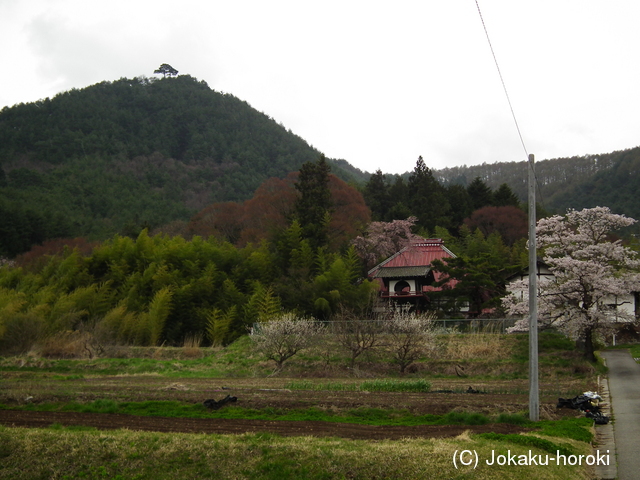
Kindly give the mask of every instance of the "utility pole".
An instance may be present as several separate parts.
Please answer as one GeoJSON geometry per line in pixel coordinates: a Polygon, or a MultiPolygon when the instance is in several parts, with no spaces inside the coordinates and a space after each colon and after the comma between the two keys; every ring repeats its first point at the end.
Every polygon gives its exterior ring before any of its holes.
{"type": "Polygon", "coordinates": [[[528,193],[529,209],[529,417],[531,421],[539,421],[539,396],[538,373],[538,343],[537,274],[536,218],[535,184],[534,155],[529,153],[528,193]]]}

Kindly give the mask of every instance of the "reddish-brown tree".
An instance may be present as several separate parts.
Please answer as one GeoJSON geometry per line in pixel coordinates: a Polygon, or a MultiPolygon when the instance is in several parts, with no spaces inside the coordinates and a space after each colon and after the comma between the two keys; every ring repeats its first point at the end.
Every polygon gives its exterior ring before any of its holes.
{"type": "Polygon", "coordinates": [[[242,222],[243,229],[238,243],[243,246],[249,243],[258,243],[262,240],[269,237],[274,232],[286,228],[288,223],[292,216],[297,195],[294,185],[295,179],[295,174],[291,173],[285,179],[273,178],[266,180],[256,191],[253,197],[245,202],[242,222]]]}
{"type": "Polygon", "coordinates": [[[99,245],[99,242],[89,242],[85,237],[78,237],[74,238],[62,238],[47,240],[41,245],[33,246],[31,250],[15,257],[15,265],[28,269],[32,268],[37,269],[43,266],[48,261],[47,256],[61,255],[67,250],[72,251],[77,249],[81,256],[89,256],[95,247],[99,245]]]}
{"type": "Polygon", "coordinates": [[[470,217],[464,220],[464,224],[468,226],[471,230],[479,229],[487,237],[494,232],[498,232],[501,236],[505,244],[511,246],[518,240],[527,237],[528,233],[528,227],[527,216],[525,212],[518,208],[513,206],[502,206],[500,207],[488,206],[479,209],[472,213],[470,217]]]}
{"type": "MultiPolygon", "coordinates": [[[[258,243],[264,239],[270,238],[273,233],[287,228],[295,214],[295,204],[299,194],[295,188],[295,183],[298,173],[293,171],[284,179],[270,178],[257,189],[253,197],[242,204],[231,202],[213,204],[205,208],[193,217],[188,228],[191,234],[206,237],[213,235],[223,238],[239,246],[243,246],[249,243],[258,243]]],[[[334,175],[329,175],[329,187],[334,207],[329,224],[329,245],[332,250],[338,250],[356,236],[370,221],[370,211],[359,191],[334,175]]]]}
{"type": "Polygon", "coordinates": [[[331,249],[337,250],[342,247],[356,237],[366,226],[371,220],[371,214],[370,210],[367,206],[361,193],[356,189],[334,175],[330,175],[329,180],[329,187],[334,208],[331,216],[331,220],[329,226],[329,244],[331,249]]]}
{"type": "Polygon", "coordinates": [[[215,236],[228,241],[232,243],[236,243],[240,237],[242,226],[243,205],[235,202],[224,202],[220,203],[215,203],[206,207],[193,217],[188,226],[188,230],[190,234],[204,237],[215,236]]]}

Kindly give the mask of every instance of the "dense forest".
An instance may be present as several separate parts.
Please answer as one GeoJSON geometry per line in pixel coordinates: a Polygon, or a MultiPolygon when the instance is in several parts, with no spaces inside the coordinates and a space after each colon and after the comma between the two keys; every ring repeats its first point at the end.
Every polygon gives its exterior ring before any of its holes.
{"type": "MultiPolygon", "coordinates": [[[[527,263],[526,162],[431,170],[423,157],[418,157],[414,169],[401,176],[362,172],[342,160],[327,159],[302,139],[232,95],[216,92],[192,77],[171,75],[162,79],[122,79],[60,94],[52,99],[2,109],[0,117],[0,352],[27,352],[34,343],[74,332],[99,344],[111,343],[145,345],[177,344],[191,337],[210,344],[226,344],[247,332],[254,322],[267,320],[285,311],[327,320],[371,313],[377,285],[367,279],[367,270],[408,243],[412,235],[441,238],[457,258],[437,267],[455,281],[455,288],[432,294],[440,316],[458,315],[455,305],[466,299],[475,312],[493,311],[498,316],[506,278],[527,263]]],[[[640,219],[637,197],[640,147],[610,154],[540,161],[535,165],[540,196],[537,216],[600,205],[640,219]]]]}
{"type": "MultiPolygon", "coordinates": [[[[0,352],[20,353],[45,340],[74,332],[99,346],[110,344],[156,345],[160,343],[179,344],[189,338],[198,338],[208,344],[225,344],[246,333],[255,322],[268,320],[284,311],[322,319],[369,314],[375,305],[376,284],[366,278],[367,258],[377,262],[394,252],[379,251],[379,239],[372,235],[371,212],[359,190],[333,175],[325,157],[307,163],[284,179],[271,178],[263,183],[250,199],[240,202],[216,202],[204,208],[177,232],[149,235],[146,229],[135,237],[116,235],[102,242],[88,243],[82,239],[49,241],[0,268],[0,352]],[[363,239],[358,249],[355,239],[363,239]]],[[[441,315],[450,315],[461,296],[480,298],[477,308],[495,307],[504,290],[503,279],[520,266],[524,257],[524,230],[513,227],[524,224],[525,214],[513,204],[518,201],[508,187],[492,191],[478,179],[462,195],[480,208],[449,231],[438,223],[447,221],[448,208],[437,211],[439,216],[426,220],[434,223],[433,233],[428,223],[418,224],[413,217],[400,221],[405,233],[388,233],[399,246],[413,231],[423,236],[438,235],[459,255],[460,261],[448,274],[460,277],[455,290],[443,291],[438,300],[441,315]],[[474,277],[460,276],[461,266],[474,277]],[[508,205],[495,206],[506,199],[508,205]]],[[[406,201],[409,209],[429,200],[431,194],[448,196],[420,158],[409,180],[406,201]]],[[[367,184],[372,185],[382,175],[379,171],[367,184]]]]}
{"type": "MultiPolygon", "coordinates": [[[[214,203],[247,201],[267,179],[283,179],[307,162],[315,162],[321,153],[281,124],[230,94],[213,91],[207,84],[188,75],[169,75],[162,79],[148,78],[122,79],[60,93],[53,98],[3,108],[0,112],[0,218],[0,256],[12,258],[49,239],[82,237],[100,241],[116,234],[135,236],[146,227],[149,231],[182,232],[175,222],[189,222],[194,214],[214,203]]],[[[522,203],[527,195],[527,166],[525,162],[496,163],[431,171],[433,179],[409,182],[411,171],[403,175],[373,175],[353,167],[347,161],[327,159],[333,174],[362,190],[375,220],[403,219],[413,214],[419,218],[421,226],[431,229],[436,225],[457,229],[472,207],[460,192],[481,180],[490,190],[508,187],[522,203]],[[446,201],[430,197],[428,209],[419,197],[408,201],[407,192],[434,180],[447,190],[446,201]]],[[[640,219],[640,205],[634,201],[637,165],[640,160],[640,148],[606,154],[538,161],[536,165],[540,204],[544,212],[563,212],[567,209],[606,205],[614,211],[640,219]]]]}
{"type": "MultiPolygon", "coordinates": [[[[640,163],[640,146],[630,149],[609,153],[543,160],[535,162],[537,189],[539,200],[548,211],[563,213],[569,208],[579,209],[605,205],[615,212],[635,218],[640,218],[640,203],[635,200],[638,184],[637,170],[640,163]]],[[[521,201],[526,201],[527,189],[528,163],[524,161],[447,168],[434,171],[434,176],[444,185],[456,184],[467,185],[476,178],[480,178],[491,188],[495,188],[504,183],[508,184],[521,201]]]]}
{"type": "MultiPolygon", "coordinates": [[[[187,75],[161,79],[135,78],[101,83],[83,89],[63,92],[53,98],[4,108],[0,113],[0,214],[2,218],[0,255],[13,256],[49,238],[84,236],[104,240],[115,233],[136,234],[144,227],[157,227],[178,219],[186,221],[200,209],[214,201],[234,201],[248,199],[260,184],[270,177],[284,177],[307,162],[318,160],[319,152],[271,118],[231,95],[213,91],[206,84],[187,75]]],[[[329,161],[335,174],[346,180],[362,181],[364,174],[343,161],[329,161]]]]}
{"type": "MultiPolygon", "coordinates": [[[[246,333],[254,322],[264,321],[284,311],[325,319],[348,314],[367,314],[373,307],[377,285],[366,278],[366,258],[378,262],[393,252],[378,251],[378,241],[371,233],[371,211],[364,199],[383,176],[380,171],[371,177],[364,194],[334,175],[324,156],[306,163],[283,179],[274,177],[263,182],[250,198],[242,202],[215,202],[202,209],[187,222],[164,227],[173,231],[149,235],[146,228],[135,237],[117,235],[95,244],[82,239],[47,241],[0,268],[0,351],[20,352],[43,340],[76,331],[100,345],[115,343],[143,345],[178,344],[188,337],[215,344],[226,344],[246,333]],[[365,248],[356,248],[355,239],[362,238],[365,248]]],[[[415,211],[426,216],[421,224],[412,217],[403,221],[405,237],[393,241],[408,240],[411,230],[425,236],[438,235],[466,261],[466,269],[476,268],[479,274],[471,283],[461,277],[458,290],[443,293],[441,315],[447,315],[448,297],[492,291],[479,307],[493,305],[503,291],[498,287],[507,274],[517,268],[523,258],[525,230],[513,228],[525,221],[514,194],[505,186],[492,192],[479,178],[467,188],[450,187],[469,203],[470,217],[455,223],[449,219],[448,190],[438,184],[420,157],[403,193],[409,213],[426,202],[443,201],[436,216],[428,216],[425,209],[415,211]],[[446,223],[454,234],[442,226],[446,223]]]]}

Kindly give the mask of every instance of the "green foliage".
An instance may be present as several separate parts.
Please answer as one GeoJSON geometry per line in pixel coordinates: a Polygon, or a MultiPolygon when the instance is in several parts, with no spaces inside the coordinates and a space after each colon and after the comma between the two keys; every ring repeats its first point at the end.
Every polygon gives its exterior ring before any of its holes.
{"type": "Polygon", "coordinates": [[[171,311],[171,303],[172,293],[170,287],[166,287],[156,292],[149,306],[149,310],[140,321],[141,325],[145,326],[148,331],[148,345],[157,345],[161,338],[165,323],[171,311]]]}
{"type": "Polygon", "coordinates": [[[280,298],[276,296],[272,287],[264,287],[261,283],[257,282],[254,291],[244,308],[247,321],[267,322],[281,313],[282,310],[280,298]]]}
{"type": "Polygon", "coordinates": [[[418,217],[418,225],[428,230],[433,230],[437,225],[444,226],[449,226],[447,218],[450,210],[450,206],[447,200],[444,187],[436,180],[432,172],[426,165],[420,156],[409,179],[409,204],[412,214],[418,217]]]}
{"type": "Polygon", "coordinates": [[[365,381],[360,384],[360,389],[364,391],[377,392],[420,392],[425,393],[431,390],[431,383],[423,379],[416,380],[373,380],[365,381]]]}
{"type": "MultiPolygon", "coordinates": [[[[155,344],[163,341],[178,342],[190,333],[204,332],[208,314],[213,308],[241,312],[249,295],[251,280],[249,270],[237,285],[236,270],[243,260],[237,249],[226,244],[218,244],[195,238],[189,242],[179,237],[170,238],[161,236],[149,237],[144,230],[136,240],[117,236],[95,249],[90,257],[84,258],[74,251],[60,257],[53,257],[37,271],[29,272],[18,269],[5,268],[0,271],[0,287],[13,301],[5,300],[0,306],[0,316],[15,313],[17,307],[23,313],[39,317],[45,331],[51,333],[94,325],[102,340],[144,344],[155,344]]],[[[243,333],[238,325],[232,324],[229,339],[243,333]]]]}
{"type": "Polygon", "coordinates": [[[565,418],[555,421],[541,421],[535,424],[540,428],[540,433],[548,436],[568,438],[588,443],[592,442],[593,438],[592,428],[593,426],[593,420],[582,416],[575,418],[565,418]]]}
{"type": "Polygon", "coordinates": [[[83,256],[76,250],[43,258],[27,270],[14,267],[0,268],[0,348],[3,334],[11,324],[11,339],[21,330],[16,323],[20,318],[41,335],[76,330],[92,331],[99,341],[141,345],[178,344],[188,335],[203,335],[213,344],[226,345],[247,332],[250,325],[257,321],[267,321],[285,310],[311,315],[319,311],[326,317],[341,309],[364,310],[375,287],[370,281],[359,282],[361,266],[352,248],[342,255],[312,248],[307,240],[302,239],[302,229],[296,221],[272,243],[240,249],[226,243],[194,237],[190,242],[181,237],[151,236],[144,229],[135,239],[117,235],[94,248],[89,256],[83,256]]]}
{"type": "Polygon", "coordinates": [[[490,187],[479,177],[477,177],[467,186],[467,190],[472,202],[473,210],[477,210],[483,207],[493,205],[493,194],[490,187]]]}
{"type": "MultiPolygon", "coordinates": [[[[441,415],[426,414],[416,415],[406,410],[367,408],[363,407],[341,411],[334,411],[313,407],[302,409],[280,409],[274,408],[254,409],[232,406],[216,411],[209,410],[201,404],[185,403],[177,401],[168,401],[118,402],[103,399],[85,403],[43,403],[24,406],[22,409],[33,411],[71,411],[93,413],[113,413],[146,416],[159,416],[173,418],[214,418],[295,421],[323,421],[353,423],[368,425],[485,425],[491,423],[504,423],[521,425],[536,429],[540,434],[551,437],[567,438],[587,443],[591,443],[592,435],[589,430],[593,421],[584,417],[532,423],[520,415],[524,422],[516,422],[514,415],[503,414],[494,417],[472,412],[451,412],[441,415]]],[[[397,392],[418,393],[427,392],[430,385],[423,386],[420,382],[396,382],[370,381],[368,386],[333,383],[319,384],[312,390],[341,391],[397,392]]],[[[545,450],[551,446],[551,442],[531,436],[513,435],[524,438],[513,443],[536,447],[545,450]],[[543,441],[536,444],[535,438],[543,441]]],[[[485,438],[503,441],[512,441],[511,435],[490,433],[485,438]]],[[[304,382],[289,382],[285,388],[300,390],[304,382]]]]}
{"type": "Polygon", "coordinates": [[[370,178],[364,188],[363,195],[365,200],[371,211],[372,221],[391,221],[394,219],[389,217],[389,212],[393,205],[393,200],[391,196],[389,184],[386,177],[381,170],[377,170],[370,178]]]}
{"type": "Polygon", "coordinates": [[[518,262],[523,244],[517,244],[512,247],[505,246],[499,234],[493,234],[486,237],[477,229],[473,234],[463,227],[461,231],[461,238],[451,247],[458,257],[449,259],[445,262],[437,260],[433,262],[434,268],[445,274],[436,285],[445,285],[451,278],[457,281],[453,287],[434,293],[434,297],[440,302],[440,307],[446,312],[452,312],[459,311],[460,302],[468,302],[470,314],[476,316],[480,315],[484,309],[495,308],[500,304],[501,297],[505,294],[504,285],[505,279],[522,266],[518,262]]]}
{"type": "Polygon", "coordinates": [[[342,383],[338,382],[320,383],[316,383],[306,380],[296,381],[292,381],[286,384],[285,388],[293,390],[311,390],[318,391],[322,390],[335,391],[357,391],[380,392],[410,392],[425,393],[431,390],[431,383],[425,379],[409,380],[402,380],[381,379],[377,380],[370,380],[357,383],[342,383]]]}
{"type": "Polygon", "coordinates": [[[376,284],[368,280],[358,281],[361,267],[355,251],[352,246],[343,256],[335,257],[330,263],[328,258],[319,255],[320,265],[321,270],[314,280],[315,313],[318,318],[325,318],[344,309],[351,311],[360,311],[369,306],[369,300],[377,288],[376,284]]]}
{"type": "Polygon", "coordinates": [[[508,414],[504,413],[497,416],[496,423],[504,423],[516,425],[528,425],[532,422],[528,418],[521,414],[508,414]]]}
{"type": "Polygon", "coordinates": [[[513,206],[517,207],[521,204],[517,196],[512,190],[507,183],[502,183],[499,187],[493,194],[493,201],[492,205],[497,206],[513,206]]]}
{"type": "Polygon", "coordinates": [[[328,228],[333,207],[329,185],[329,178],[330,168],[323,154],[316,163],[308,162],[302,165],[298,179],[294,185],[300,194],[295,207],[296,215],[302,229],[303,237],[309,240],[312,247],[316,249],[326,245],[328,241],[328,228]]]}
{"type": "Polygon", "coordinates": [[[567,336],[557,332],[548,331],[546,332],[541,332],[538,338],[539,348],[540,351],[573,351],[575,348],[575,343],[569,338],[567,336]]]}
{"type": "Polygon", "coordinates": [[[490,418],[485,415],[479,413],[469,412],[449,412],[438,419],[436,423],[443,425],[457,424],[468,425],[484,425],[490,423],[490,418]]]}
{"type": "MultiPolygon", "coordinates": [[[[637,201],[637,193],[640,188],[640,181],[637,174],[637,170],[640,165],[640,147],[616,152],[607,155],[589,156],[591,162],[597,164],[590,169],[591,176],[584,178],[582,174],[579,181],[574,181],[570,188],[558,189],[546,204],[562,214],[570,207],[575,209],[590,208],[606,205],[614,212],[633,218],[640,218],[640,208],[637,201]]],[[[638,231],[638,227],[632,227],[632,231],[638,231]]]]}
{"type": "MultiPolygon", "coordinates": [[[[271,177],[283,177],[318,158],[319,152],[275,121],[232,95],[213,91],[205,83],[187,75],[171,78],[173,69],[167,65],[168,79],[138,78],[104,82],[79,90],[75,89],[35,103],[18,105],[0,110],[0,219],[0,256],[12,257],[49,238],[81,236],[104,239],[118,232],[135,237],[145,227],[157,227],[178,219],[184,220],[210,202],[247,199],[263,181],[271,177]]],[[[336,173],[348,180],[363,173],[333,164],[336,173]]]]}

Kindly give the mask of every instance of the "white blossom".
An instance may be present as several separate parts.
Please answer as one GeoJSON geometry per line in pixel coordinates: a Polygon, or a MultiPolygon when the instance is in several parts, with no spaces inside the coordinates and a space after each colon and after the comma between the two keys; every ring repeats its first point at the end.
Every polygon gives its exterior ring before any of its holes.
{"type": "MultiPolygon", "coordinates": [[[[636,321],[634,315],[616,308],[619,297],[640,291],[640,262],[636,252],[622,245],[621,240],[609,241],[609,235],[614,231],[637,222],[623,215],[612,214],[608,207],[596,207],[579,211],[569,210],[565,216],[556,215],[539,221],[536,232],[537,246],[544,255],[543,259],[554,276],[554,280],[538,285],[538,321],[541,326],[555,326],[575,339],[582,339],[590,346],[593,333],[611,326],[614,321],[636,321]]],[[[511,290],[517,294],[504,298],[503,305],[510,315],[528,315],[528,280],[512,283],[511,290]]],[[[523,318],[510,331],[526,331],[528,327],[528,318],[523,318]]]]}

